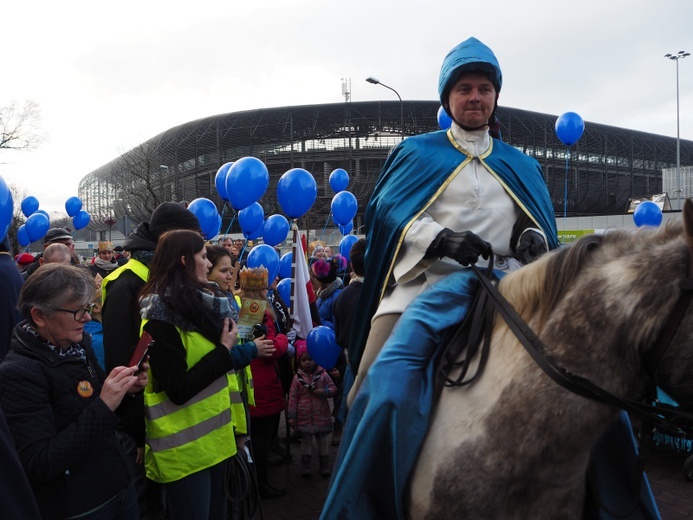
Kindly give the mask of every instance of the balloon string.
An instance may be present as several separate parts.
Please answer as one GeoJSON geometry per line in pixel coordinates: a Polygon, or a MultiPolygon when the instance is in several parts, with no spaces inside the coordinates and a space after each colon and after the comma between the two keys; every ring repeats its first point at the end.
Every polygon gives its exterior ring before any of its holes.
{"type": "MultiPolygon", "coordinates": [[[[227,235],[233,224],[235,220],[237,213],[234,213],[229,225],[227,228],[225,233],[223,234],[226,235],[227,235]]],[[[223,217],[223,212],[222,214],[222,219],[223,217]]],[[[244,248],[245,250],[245,247],[244,248]]]]}
{"type": "Polygon", "coordinates": [[[322,242],[323,240],[323,238],[326,233],[327,224],[328,224],[330,216],[332,215],[332,211],[331,210],[328,214],[327,213],[326,220],[321,233],[319,240],[322,242]]]}
{"type": "Polygon", "coordinates": [[[566,149],[566,167],[564,189],[564,229],[566,225],[567,212],[568,200],[567,201],[568,193],[568,177],[569,173],[570,153],[570,149],[568,146],[566,149]]]}

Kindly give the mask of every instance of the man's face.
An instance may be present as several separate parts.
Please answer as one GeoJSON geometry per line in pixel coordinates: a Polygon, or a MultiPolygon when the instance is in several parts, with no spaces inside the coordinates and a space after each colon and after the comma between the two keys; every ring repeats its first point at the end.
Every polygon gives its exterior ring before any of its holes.
{"type": "Polygon", "coordinates": [[[231,251],[233,246],[233,241],[230,239],[225,239],[222,243],[222,247],[223,247],[228,250],[231,251]]]}
{"type": "Polygon", "coordinates": [[[449,112],[457,123],[465,127],[476,128],[487,124],[496,104],[496,92],[492,82],[483,74],[471,72],[462,74],[451,89],[448,99],[449,112]]]}

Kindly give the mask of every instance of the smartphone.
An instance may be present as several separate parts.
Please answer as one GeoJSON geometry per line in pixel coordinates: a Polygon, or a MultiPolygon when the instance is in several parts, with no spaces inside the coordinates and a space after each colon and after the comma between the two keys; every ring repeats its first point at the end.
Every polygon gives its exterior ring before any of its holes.
{"type": "Polygon", "coordinates": [[[141,367],[147,355],[149,350],[154,343],[154,341],[150,334],[144,331],[137,344],[130,360],[128,367],[137,366],[138,370],[136,371],[141,371],[141,367]]]}
{"type": "Polygon", "coordinates": [[[266,335],[267,331],[266,325],[262,324],[255,324],[252,330],[252,335],[255,339],[260,337],[266,335]]]}

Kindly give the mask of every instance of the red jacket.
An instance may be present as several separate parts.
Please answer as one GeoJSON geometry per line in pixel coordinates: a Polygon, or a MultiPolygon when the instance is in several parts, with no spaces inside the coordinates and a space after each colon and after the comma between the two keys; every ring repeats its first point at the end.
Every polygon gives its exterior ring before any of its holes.
{"type": "Polygon", "coordinates": [[[269,314],[265,312],[263,323],[267,328],[266,338],[274,341],[275,352],[271,358],[257,357],[251,363],[251,368],[255,397],[255,406],[249,406],[250,417],[265,417],[279,414],[284,410],[285,404],[283,390],[277,373],[276,360],[287,352],[288,346],[288,338],[283,334],[276,334],[276,324],[269,314]]]}

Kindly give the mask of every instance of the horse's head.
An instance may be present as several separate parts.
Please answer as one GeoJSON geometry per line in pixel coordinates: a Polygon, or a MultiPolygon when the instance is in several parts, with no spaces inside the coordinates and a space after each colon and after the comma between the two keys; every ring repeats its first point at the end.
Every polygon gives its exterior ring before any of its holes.
{"type": "Polygon", "coordinates": [[[653,348],[682,292],[680,282],[687,278],[687,268],[693,246],[693,203],[687,199],[681,219],[674,219],[659,228],[641,228],[634,230],[614,230],[601,235],[589,235],[568,246],[546,255],[538,261],[507,277],[501,283],[501,290],[525,320],[537,332],[552,354],[568,369],[591,379],[618,393],[633,393],[636,389],[634,381],[643,382],[647,373],[656,372],[658,383],[675,398],[693,403],[693,378],[687,377],[693,370],[693,322],[687,314],[657,368],[646,366],[646,354],[653,348]]]}

